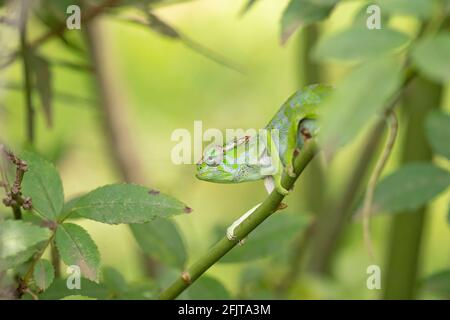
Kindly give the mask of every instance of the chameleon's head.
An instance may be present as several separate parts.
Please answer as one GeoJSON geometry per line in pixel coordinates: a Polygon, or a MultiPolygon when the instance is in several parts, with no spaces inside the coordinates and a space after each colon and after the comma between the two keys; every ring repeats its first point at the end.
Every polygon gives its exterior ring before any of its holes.
{"type": "Polygon", "coordinates": [[[201,160],[197,163],[197,178],[208,181],[232,181],[234,175],[228,169],[226,165],[223,160],[224,155],[224,151],[222,146],[218,145],[210,145],[205,151],[203,156],[201,160]]]}
{"type": "Polygon", "coordinates": [[[201,180],[223,183],[227,183],[238,182],[260,178],[258,169],[248,165],[246,157],[248,154],[248,147],[247,143],[250,139],[250,137],[246,136],[236,140],[235,140],[224,145],[211,145],[206,148],[203,157],[197,164],[197,172],[196,176],[201,180]]]}

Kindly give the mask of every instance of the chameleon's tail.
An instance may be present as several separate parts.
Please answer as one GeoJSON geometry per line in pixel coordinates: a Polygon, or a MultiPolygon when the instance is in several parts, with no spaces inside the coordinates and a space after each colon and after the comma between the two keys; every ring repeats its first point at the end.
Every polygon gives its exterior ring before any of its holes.
{"type": "Polygon", "coordinates": [[[236,240],[236,237],[234,233],[236,228],[254,212],[262,203],[259,203],[235,221],[232,224],[227,230],[227,238],[231,241],[236,240]]]}

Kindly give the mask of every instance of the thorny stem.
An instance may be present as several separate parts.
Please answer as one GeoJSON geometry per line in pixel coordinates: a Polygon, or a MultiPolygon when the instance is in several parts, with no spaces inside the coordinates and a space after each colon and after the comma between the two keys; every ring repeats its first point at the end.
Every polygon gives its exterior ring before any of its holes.
{"type": "Polygon", "coordinates": [[[390,131],[383,153],[377,162],[369,181],[364,200],[362,213],[363,221],[363,231],[364,241],[368,251],[369,255],[372,259],[374,258],[373,249],[370,234],[370,220],[371,208],[374,194],[377,183],[382,172],[391,154],[396,140],[398,129],[398,121],[395,112],[391,111],[388,116],[388,120],[390,123],[390,131]]]}
{"type": "MultiPolygon", "coordinates": [[[[235,241],[230,241],[225,235],[218,243],[211,248],[208,252],[189,268],[165,290],[160,294],[159,299],[164,300],[169,300],[174,299],[178,296],[214,264],[239,243],[239,240],[235,241]]],[[[271,215],[278,210],[284,196],[275,191],[273,191],[251,216],[242,222],[235,230],[236,239],[243,239],[271,215]]],[[[286,189],[292,189],[298,177],[314,157],[318,151],[316,143],[312,140],[310,140],[300,154],[295,160],[294,165],[294,170],[297,177],[289,177],[287,174],[283,175],[282,184],[286,189]]]]}

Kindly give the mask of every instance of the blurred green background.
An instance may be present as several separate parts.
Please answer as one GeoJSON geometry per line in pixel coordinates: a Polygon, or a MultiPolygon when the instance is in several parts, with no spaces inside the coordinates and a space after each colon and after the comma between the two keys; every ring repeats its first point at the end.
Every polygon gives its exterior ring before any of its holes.
{"type": "MultiPolygon", "coordinates": [[[[114,67],[112,72],[127,118],[128,128],[144,170],[146,184],[181,200],[193,208],[192,214],[174,218],[181,230],[187,247],[190,264],[203,254],[238,216],[264,199],[265,193],[262,182],[228,185],[208,183],[195,179],[195,165],[175,165],[170,161],[171,149],[177,144],[169,138],[176,128],[185,128],[192,132],[194,120],[203,120],[203,128],[258,128],[264,126],[288,96],[305,84],[300,64],[303,32],[296,33],[284,47],[279,44],[279,19],[288,1],[260,1],[248,13],[241,17],[243,0],[199,0],[156,9],[156,13],[191,38],[239,65],[243,69],[240,73],[215,63],[180,43],[163,37],[144,28],[109,17],[102,18],[103,30],[102,38],[109,48],[102,55],[114,67]]],[[[99,119],[93,82],[89,74],[55,66],[53,70],[53,84],[56,92],[81,98],[62,97],[54,99],[54,127],[47,128],[41,112],[37,113],[36,148],[49,158],[55,160],[62,176],[66,197],[71,197],[103,185],[120,180],[109,157],[99,119]]],[[[366,289],[366,267],[374,262],[369,257],[363,243],[361,222],[355,221],[345,235],[342,250],[337,258],[334,278],[317,278],[302,274],[288,297],[299,299],[332,298],[377,298],[379,292],[366,289]]],[[[130,281],[140,281],[145,276],[138,247],[127,225],[111,226],[84,220],[80,224],[87,229],[98,245],[103,265],[115,266],[130,281]]],[[[450,231],[446,222],[450,193],[446,192],[433,202],[425,232],[425,247],[421,275],[426,276],[450,266],[450,231]]],[[[275,262],[285,259],[289,247],[284,247],[265,259],[243,263],[218,263],[209,270],[208,274],[220,279],[233,295],[238,292],[242,274],[247,270],[262,268],[275,278],[282,275],[287,267],[275,262]]],[[[2,89],[0,108],[1,115],[0,136],[11,146],[19,148],[25,139],[24,130],[23,95],[21,91],[2,89]]],[[[331,163],[326,163],[329,187],[327,197],[333,198],[343,187],[344,179],[352,169],[364,140],[362,136],[338,153],[331,163]]],[[[340,5],[323,27],[322,33],[336,32],[347,26],[363,4],[349,1],[340,5]]],[[[382,265],[384,261],[389,215],[381,215],[372,219],[375,263],[382,265]]],[[[282,214],[311,215],[305,203],[305,191],[315,179],[307,179],[307,183],[300,181],[286,201],[289,207],[282,214]]],[[[78,62],[84,59],[69,51],[57,41],[51,41],[41,48],[45,56],[78,62]]],[[[346,72],[346,66],[327,64],[323,68],[328,83],[335,84],[346,72]]],[[[406,32],[414,32],[418,26],[414,19],[400,16],[389,23],[406,32]]],[[[1,75],[1,81],[20,83],[21,65],[17,63],[1,75]]],[[[398,152],[396,148],[384,174],[391,172],[398,165],[398,152]]],[[[33,20],[30,37],[41,34],[42,26],[33,20]]],[[[450,95],[447,87],[443,110],[450,111],[450,95]]],[[[450,166],[444,159],[437,159],[445,168],[450,166]]],[[[77,40],[80,36],[69,31],[68,36],[77,40]]],[[[254,298],[265,294],[256,290],[254,298]]],[[[397,144],[401,146],[402,130],[397,144]]]]}

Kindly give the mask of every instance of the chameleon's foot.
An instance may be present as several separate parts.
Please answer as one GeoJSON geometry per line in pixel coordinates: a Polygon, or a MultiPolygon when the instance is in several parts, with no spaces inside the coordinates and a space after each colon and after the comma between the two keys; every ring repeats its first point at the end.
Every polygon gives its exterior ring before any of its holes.
{"type": "Polygon", "coordinates": [[[286,169],[287,174],[291,177],[294,178],[296,177],[296,175],[294,171],[294,168],[292,164],[291,164],[287,166],[286,169]]]}
{"type": "Polygon", "coordinates": [[[236,240],[236,236],[234,234],[235,227],[231,226],[227,228],[226,235],[228,240],[232,241],[236,240]]]}
{"type": "Polygon", "coordinates": [[[278,193],[284,196],[288,195],[289,194],[289,190],[285,189],[281,184],[277,184],[275,188],[278,193]]]}
{"type": "MultiPolygon", "coordinates": [[[[262,204],[260,203],[248,211],[238,219],[237,220],[233,222],[231,226],[227,228],[226,235],[228,239],[228,240],[233,241],[237,240],[236,239],[235,233],[235,229],[245,220],[262,204]]],[[[242,239],[238,242],[244,241],[244,239],[242,239]]]]}

